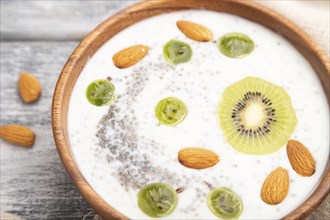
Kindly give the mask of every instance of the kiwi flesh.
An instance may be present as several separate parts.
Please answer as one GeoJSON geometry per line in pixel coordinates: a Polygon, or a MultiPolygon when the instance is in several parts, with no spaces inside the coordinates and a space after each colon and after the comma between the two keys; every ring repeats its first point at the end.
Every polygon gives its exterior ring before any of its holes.
{"type": "Polygon", "coordinates": [[[238,151],[247,154],[259,155],[268,154],[275,152],[285,145],[296,127],[297,121],[296,115],[289,96],[287,92],[281,87],[256,77],[247,77],[231,85],[225,89],[223,96],[218,105],[217,114],[220,125],[224,131],[227,141],[238,151]]]}

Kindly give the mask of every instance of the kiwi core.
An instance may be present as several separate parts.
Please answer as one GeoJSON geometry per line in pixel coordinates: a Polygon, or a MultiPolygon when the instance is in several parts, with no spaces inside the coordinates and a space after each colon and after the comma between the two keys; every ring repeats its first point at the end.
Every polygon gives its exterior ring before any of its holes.
{"type": "Polygon", "coordinates": [[[237,131],[242,135],[249,135],[254,136],[263,135],[270,132],[270,128],[272,124],[276,122],[275,115],[275,109],[273,108],[271,100],[266,97],[260,92],[252,92],[250,91],[245,94],[235,106],[232,112],[232,118],[235,124],[237,131]]]}
{"type": "Polygon", "coordinates": [[[251,128],[253,129],[259,127],[260,124],[263,124],[266,117],[264,110],[264,107],[259,103],[255,102],[251,102],[245,109],[246,110],[242,111],[241,116],[242,120],[244,121],[247,128],[251,128]]]}

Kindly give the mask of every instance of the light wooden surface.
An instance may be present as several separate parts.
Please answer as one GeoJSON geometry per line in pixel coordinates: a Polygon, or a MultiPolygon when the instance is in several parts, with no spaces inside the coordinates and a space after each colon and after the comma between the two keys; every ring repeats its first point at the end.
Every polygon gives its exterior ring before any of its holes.
{"type": "Polygon", "coordinates": [[[137,0],[84,0],[80,1],[62,0],[30,0],[26,1],[22,0],[1,0],[1,39],[10,41],[17,40],[81,40],[89,32],[109,16],[130,5],[137,2],[137,0]]]}
{"type": "Polygon", "coordinates": [[[91,210],[79,194],[67,174],[61,162],[55,147],[51,127],[51,110],[52,95],[58,75],[67,58],[78,43],[76,42],[30,42],[1,42],[1,124],[14,123],[25,125],[33,129],[37,135],[36,144],[30,149],[11,145],[6,143],[1,140],[1,211],[11,212],[28,219],[80,219],[91,210]],[[38,77],[43,87],[42,95],[39,101],[33,104],[23,104],[18,95],[16,85],[19,73],[22,69],[33,73],[38,77]]]}
{"type": "MultiPolygon", "coordinates": [[[[77,44],[79,39],[101,21],[117,11],[137,1],[86,1],[82,2],[72,1],[1,1],[1,94],[0,98],[1,124],[16,123],[31,127],[37,134],[36,144],[30,149],[17,147],[6,143],[1,140],[1,174],[0,210],[16,214],[27,219],[81,219],[92,210],[79,194],[65,171],[57,153],[52,136],[50,111],[53,92],[57,78],[64,64],[77,44]],[[38,77],[43,87],[43,92],[40,100],[33,104],[23,104],[18,95],[16,84],[19,71],[29,71],[38,77]]],[[[307,219],[327,219],[330,214],[330,196],[327,200],[313,213],[307,219]]]]}

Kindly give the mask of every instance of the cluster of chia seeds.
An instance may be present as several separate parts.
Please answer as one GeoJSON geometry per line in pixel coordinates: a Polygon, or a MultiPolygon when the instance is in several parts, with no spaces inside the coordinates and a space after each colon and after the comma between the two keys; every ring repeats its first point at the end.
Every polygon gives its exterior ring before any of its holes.
{"type": "Polygon", "coordinates": [[[161,158],[164,153],[162,145],[146,137],[138,137],[136,128],[138,124],[134,114],[133,104],[138,96],[143,90],[145,82],[148,81],[148,74],[141,74],[144,68],[135,69],[129,74],[133,75],[127,79],[125,93],[117,97],[116,102],[110,107],[108,112],[99,122],[96,135],[100,145],[106,152],[106,158],[112,165],[110,173],[118,179],[121,185],[127,190],[131,188],[136,189],[140,188],[153,181],[166,182],[175,186],[179,186],[181,181],[177,174],[168,171],[163,164],[166,164],[166,160],[161,158]],[[150,158],[152,156],[159,156],[160,159],[155,160],[150,158]]]}

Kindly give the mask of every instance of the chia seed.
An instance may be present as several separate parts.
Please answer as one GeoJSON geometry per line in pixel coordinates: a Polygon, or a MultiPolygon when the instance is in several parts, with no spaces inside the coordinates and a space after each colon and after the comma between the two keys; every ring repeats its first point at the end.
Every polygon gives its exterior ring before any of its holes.
{"type": "MultiPolygon", "coordinates": [[[[141,188],[151,181],[162,181],[172,185],[180,185],[182,179],[175,173],[171,172],[163,166],[166,164],[166,158],[158,160],[152,160],[151,157],[157,155],[164,155],[163,148],[161,144],[146,137],[143,138],[138,136],[137,129],[138,124],[136,116],[134,114],[133,104],[144,89],[145,83],[149,79],[146,73],[141,72],[147,70],[139,68],[132,71],[132,77],[126,79],[126,90],[116,102],[109,108],[108,112],[99,122],[96,135],[100,149],[106,150],[106,160],[110,163],[117,167],[111,167],[111,171],[114,171],[114,175],[125,190],[141,188]]],[[[161,63],[154,68],[169,67],[161,63]]]]}

